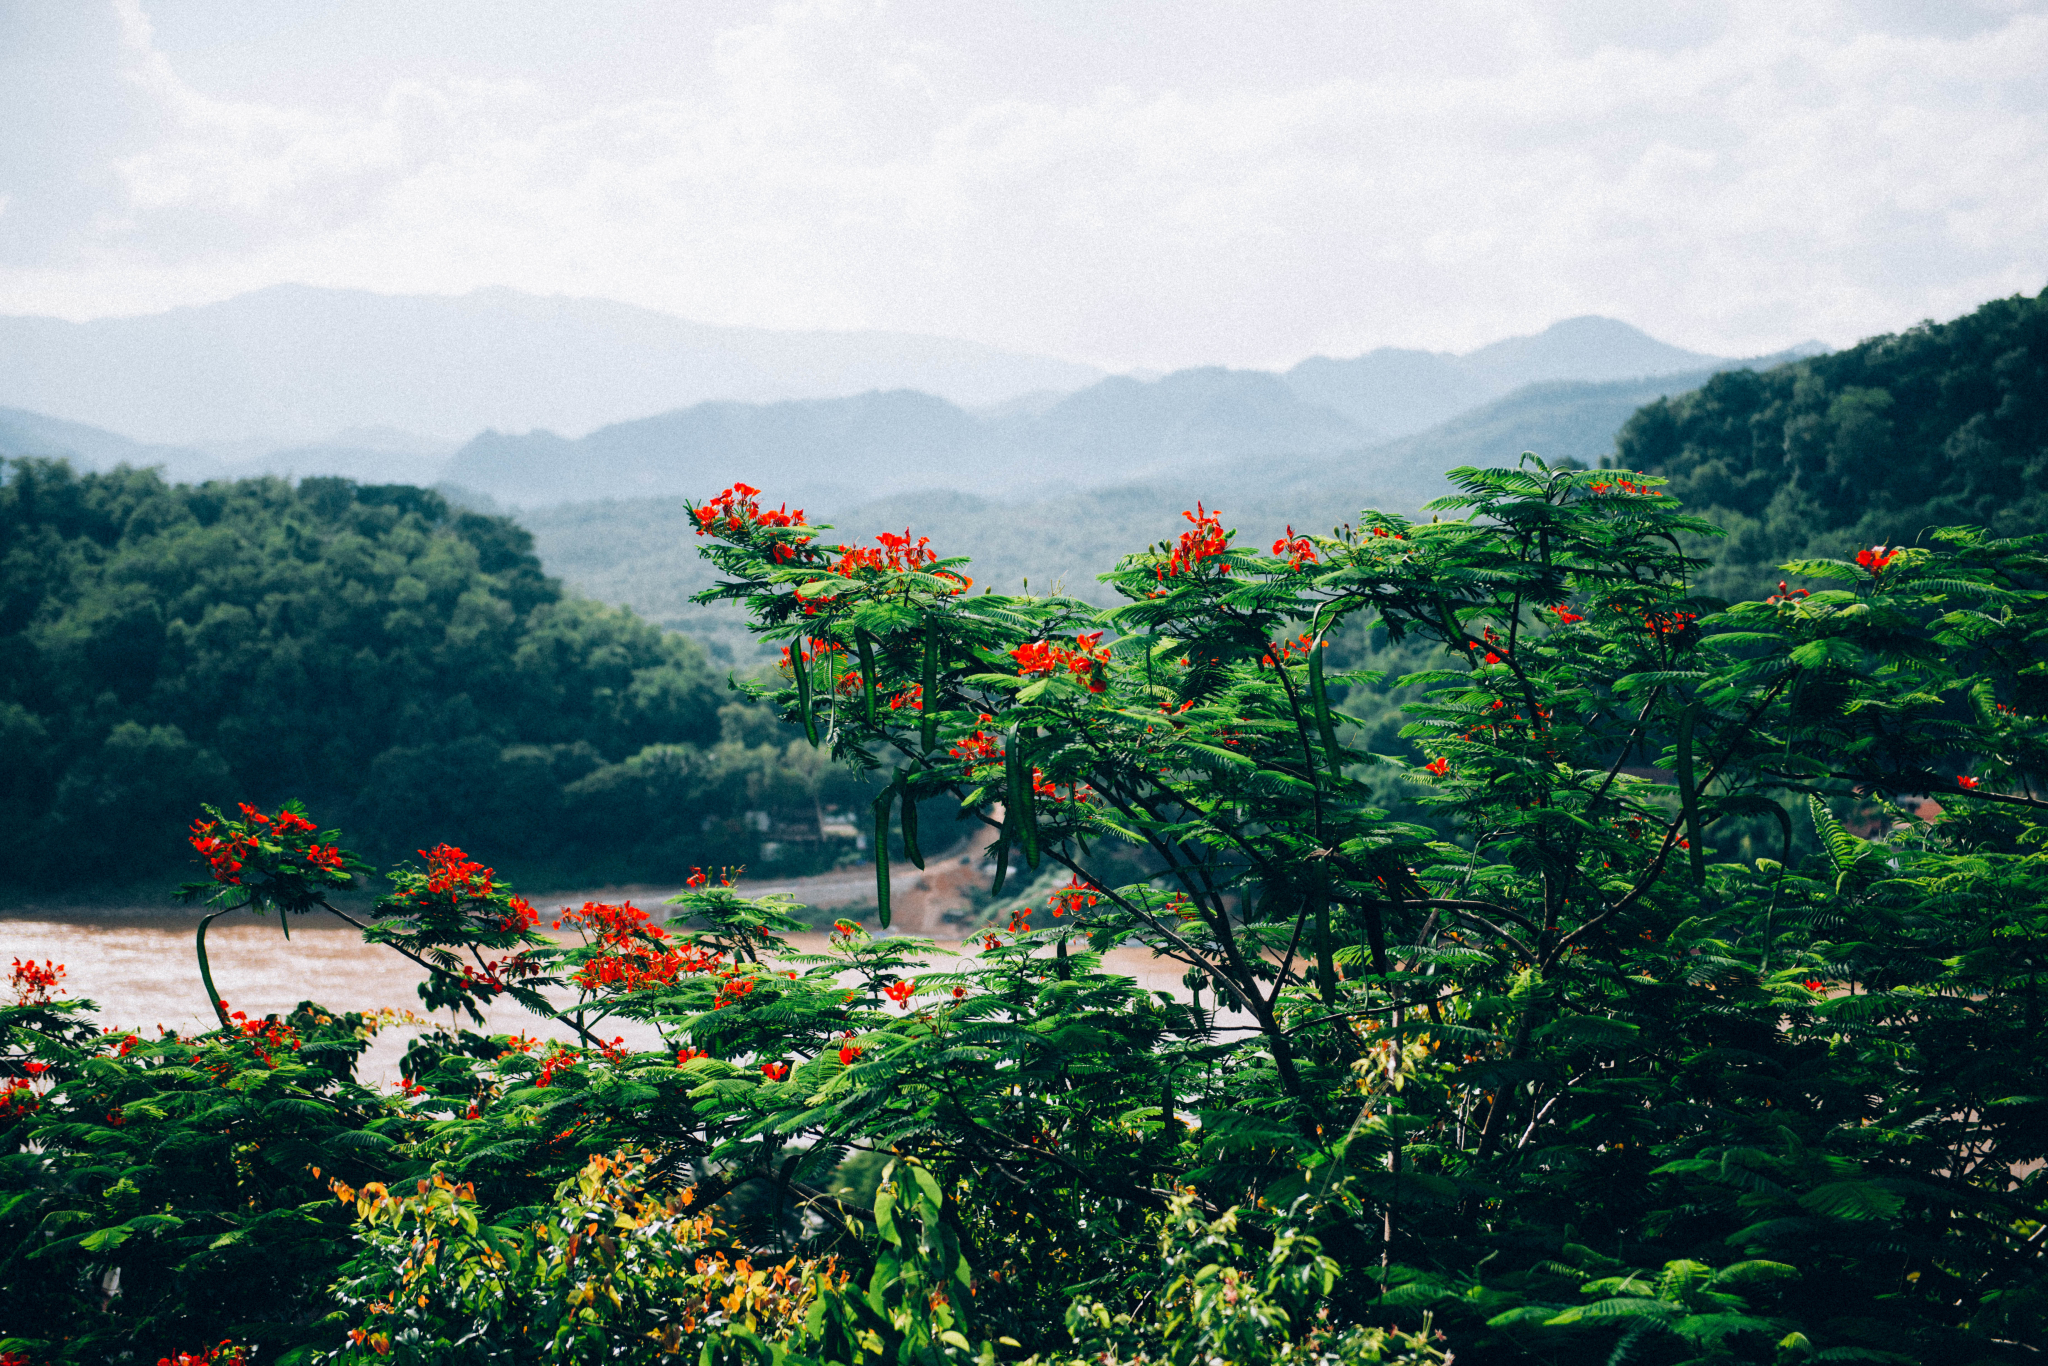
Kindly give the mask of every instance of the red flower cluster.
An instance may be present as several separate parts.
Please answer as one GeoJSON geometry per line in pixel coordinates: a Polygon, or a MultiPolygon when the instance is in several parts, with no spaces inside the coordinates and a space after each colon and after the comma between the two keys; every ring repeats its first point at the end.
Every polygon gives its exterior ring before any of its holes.
{"type": "Polygon", "coordinates": [[[667,932],[651,923],[647,913],[630,904],[585,903],[581,910],[565,909],[553,925],[558,929],[566,922],[595,937],[605,951],[582,964],[569,980],[586,992],[630,992],[674,983],[679,977],[719,970],[723,954],[693,946],[670,947],[667,932]]]}
{"type": "MultiPolygon", "coordinates": [[[[1004,758],[1005,753],[994,735],[982,730],[976,730],[959,744],[949,748],[949,753],[954,757],[964,760],[971,767],[983,764],[999,762],[1004,758]]],[[[981,714],[978,719],[983,723],[993,722],[994,718],[991,714],[981,714]]]]}
{"type": "Polygon", "coordinates": [[[1981,779],[1966,775],[1957,775],[1956,780],[1958,786],[1964,790],[1975,790],[1981,785],[1981,779]]]}
{"type": "MultiPolygon", "coordinates": [[[[804,510],[787,511],[786,504],[776,509],[763,511],[756,500],[761,490],[742,483],[736,483],[705,505],[695,510],[696,532],[700,536],[716,534],[722,529],[727,535],[751,525],[784,528],[806,526],[804,510]]],[[[807,543],[811,538],[803,536],[792,543],[778,542],[772,548],[773,558],[779,562],[793,557],[797,546],[807,543]]]]}
{"type": "MultiPolygon", "coordinates": [[[[838,1049],[838,1059],[843,1066],[848,1065],[861,1056],[865,1049],[859,1046],[847,1041],[838,1049]]],[[[852,1036],[849,1034],[845,1037],[850,1040],[852,1036]]]]}
{"type": "MultiPolygon", "coordinates": [[[[847,647],[843,644],[835,641],[817,641],[813,649],[801,652],[800,661],[805,664],[810,664],[822,657],[826,657],[833,653],[845,653],[847,647]]],[[[777,668],[791,670],[792,662],[789,648],[783,646],[777,668]]]]}
{"type": "Polygon", "coordinates": [[[550,1041],[550,1052],[543,1057],[540,1072],[536,1082],[536,1087],[545,1088],[551,1086],[554,1074],[562,1068],[574,1066],[583,1060],[584,1054],[582,1050],[565,1047],[559,1043],[550,1041]]]}
{"type": "Polygon", "coordinates": [[[1798,599],[1810,596],[1810,590],[1803,589],[1795,590],[1789,590],[1786,581],[1781,580],[1778,585],[1778,593],[1766,598],[1766,604],[1789,604],[1798,599]]]}
{"type": "MultiPolygon", "coordinates": [[[[704,888],[710,884],[710,875],[704,868],[693,866],[690,876],[686,880],[686,886],[693,889],[704,888]]],[[[730,888],[735,885],[739,877],[744,871],[744,867],[727,866],[720,870],[719,887],[730,888]]]]}
{"type": "Polygon", "coordinates": [[[898,1004],[901,1009],[908,1011],[910,999],[915,994],[915,984],[908,979],[899,979],[886,987],[884,993],[890,1000],[898,1004]]]}
{"type": "Polygon", "coordinates": [[[306,839],[317,832],[314,823],[286,809],[269,816],[247,803],[239,803],[241,820],[197,820],[191,825],[190,844],[207,861],[214,880],[229,885],[240,885],[250,859],[263,852],[266,841],[270,841],[272,854],[341,876],[334,881],[346,882],[345,853],[339,846],[324,846],[306,839]]]}
{"type": "Polygon", "coordinates": [[[1597,494],[1613,492],[1650,496],[1663,496],[1662,492],[1633,482],[1627,479],[1618,478],[1612,482],[1600,482],[1590,485],[1592,492],[1597,494]]]}
{"type": "Polygon", "coordinates": [[[1888,549],[1883,545],[1879,545],[1858,552],[1855,558],[1856,563],[1875,574],[1884,572],[1897,553],[1897,548],[1888,549]]]}
{"type": "Polygon", "coordinates": [[[1560,604],[1550,609],[1559,626],[1576,624],[1585,620],[1583,616],[1573,611],[1565,604],[1560,604]]]}
{"type": "Polygon", "coordinates": [[[520,953],[503,958],[487,960],[479,971],[466,964],[461,966],[461,983],[467,989],[481,994],[496,995],[501,994],[520,978],[539,975],[544,969],[526,954],[520,953]]]}
{"type": "Polygon", "coordinates": [[[427,860],[427,893],[434,895],[452,895],[459,898],[486,899],[494,893],[493,870],[470,858],[459,848],[443,843],[430,850],[417,851],[427,860]]]}
{"type": "Polygon", "coordinates": [[[45,960],[40,966],[32,959],[26,963],[16,957],[12,962],[9,985],[15,994],[15,1006],[38,1006],[50,1003],[53,993],[62,994],[64,989],[58,984],[66,972],[65,966],[45,960]]]}
{"type": "Polygon", "coordinates": [[[538,921],[538,912],[525,898],[513,894],[507,902],[507,913],[500,918],[498,929],[504,932],[519,932],[532,928],[538,921]]]}
{"type": "Polygon", "coordinates": [[[727,971],[726,979],[721,986],[713,1004],[713,1010],[720,1009],[727,1004],[736,1002],[751,992],[757,984],[759,979],[755,977],[738,975],[738,969],[734,968],[727,971]]]}
{"type": "Polygon", "coordinates": [[[210,871],[215,881],[238,886],[246,855],[256,847],[257,839],[253,834],[234,834],[224,837],[213,834],[219,825],[214,821],[197,820],[192,824],[190,842],[196,851],[208,861],[210,871]]]}
{"type": "Polygon", "coordinates": [[[1672,612],[1670,613],[1648,613],[1643,618],[1646,628],[1658,635],[1672,635],[1681,633],[1688,629],[1697,618],[1697,613],[1672,612]]]}
{"type": "Polygon", "coordinates": [[[1069,912],[1079,915],[1083,909],[1098,904],[1100,889],[1078,878],[1073,878],[1067,887],[1054,892],[1049,901],[1053,917],[1058,918],[1069,912]]]}
{"type": "Polygon", "coordinates": [[[900,710],[906,708],[921,711],[923,707],[923,690],[921,685],[912,685],[909,689],[892,695],[889,700],[889,705],[892,710],[900,710]]]}
{"type": "MultiPolygon", "coordinates": [[[[1228,550],[1228,538],[1220,525],[1220,513],[1208,511],[1199,502],[1196,510],[1183,512],[1184,517],[1194,525],[1194,530],[1181,534],[1178,544],[1167,563],[1156,571],[1156,577],[1163,581],[1166,577],[1195,572],[1204,561],[1221,556],[1228,550]]],[[[1217,566],[1222,574],[1229,574],[1228,563],[1217,566]]]]}
{"type": "Polygon", "coordinates": [[[1317,555],[1311,540],[1305,536],[1297,536],[1290,523],[1284,535],[1275,541],[1272,550],[1274,556],[1287,558],[1289,571],[1298,571],[1306,564],[1317,563],[1317,555]]]}
{"type": "Polygon", "coordinates": [[[1381,526],[1373,526],[1371,530],[1371,536],[1378,538],[1405,539],[1403,533],[1392,532],[1381,526]]]}
{"type": "Polygon", "coordinates": [[[788,1064],[779,1062],[770,1062],[762,1065],[762,1073],[770,1082],[780,1082],[788,1076],[790,1070],[788,1064]]]}
{"type": "MultiPolygon", "coordinates": [[[[0,1088],[0,1124],[32,1115],[40,1109],[40,1096],[34,1091],[32,1078],[28,1077],[8,1078],[0,1088]]],[[[45,1065],[32,1063],[27,1066],[37,1073],[47,1069],[45,1065]]]]}
{"type": "MultiPolygon", "coordinates": [[[[936,553],[929,550],[929,537],[919,537],[913,542],[907,529],[903,534],[881,533],[877,536],[878,547],[837,546],[841,558],[833,565],[833,572],[842,577],[853,577],[859,570],[899,574],[925,571],[925,567],[938,559],[936,553]]],[[[937,571],[937,577],[953,581],[953,594],[963,593],[972,586],[973,580],[948,571],[937,571]]]]}
{"type": "Polygon", "coordinates": [[[1430,763],[1424,766],[1426,771],[1438,777],[1446,776],[1449,770],[1449,763],[1446,757],[1440,756],[1430,763]]]}
{"type": "Polygon", "coordinates": [[[270,1051],[298,1051],[302,1043],[300,1036],[291,1026],[270,1019],[250,1020],[244,1011],[233,1011],[229,1018],[236,1023],[229,1028],[238,1032],[238,1037],[248,1042],[256,1056],[269,1067],[275,1068],[277,1064],[270,1051]]]}
{"type": "Polygon", "coordinates": [[[243,1349],[232,1344],[231,1340],[223,1340],[220,1344],[201,1353],[179,1352],[173,1356],[160,1358],[156,1366],[242,1366],[246,1361],[243,1349]]]}
{"type": "Polygon", "coordinates": [[[1063,670],[1086,680],[1089,691],[1099,693],[1105,690],[1104,667],[1110,656],[1110,648],[1099,644],[1103,632],[1078,633],[1074,649],[1049,641],[1027,642],[1009,652],[1018,665],[1020,675],[1055,674],[1063,670]]]}
{"type": "Polygon", "coordinates": [[[1071,801],[1084,804],[1092,800],[1093,790],[1083,784],[1067,783],[1067,796],[1060,795],[1059,784],[1045,779],[1042,768],[1033,767],[1031,782],[1033,794],[1055,802],[1071,801]]]}
{"type": "MultiPolygon", "coordinates": [[[[1306,634],[1302,634],[1294,641],[1284,642],[1274,641],[1269,643],[1269,651],[1262,658],[1261,663],[1264,668],[1290,662],[1298,651],[1305,661],[1318,646],[1306,634]]],[[[1321,642],[1320,648],[1327,648],[1328,641],[1321,642]]]]}

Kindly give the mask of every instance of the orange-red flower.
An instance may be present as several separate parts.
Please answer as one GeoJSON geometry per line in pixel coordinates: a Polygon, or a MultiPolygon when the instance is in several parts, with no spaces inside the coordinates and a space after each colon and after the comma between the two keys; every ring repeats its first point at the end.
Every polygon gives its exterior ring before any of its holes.
{"type": "Polygon", "coordinates": [[[1284,535],[1275,541],[1272,550],[1273,556],[1287,558],[1289,571],[1298,571],[1306,564],[1317,563],[1317,555],[1311,540],[1305,536],[1297,536],[1290,523],[1284,535]]]}
{"type": "Polygon", "coordinates": [[[45,1005],[51,1001],[53,993],[61,994],[64,990],[59,984],[66,971],[65,965],[56,964],[46,959],[40,966],[32,959],[26,962],[14,957],[10,974],[9,985],[15,994],[15,1006],[45,1005]]]}
{"type": "MultiPolygon", "coordinates": [[[[1181,534],[1178,544],[1166,563],[1155,572],[1159,579],[1197,571],[1204,562],[1224,555],[1228,549],[1228,537],[1221,527],[1219,513],[1207,510],[1198,501],[1197,510],[1183,512],[1184,517],[1193,524],[1193,530],[1181,534]]],[[[1229,574],[1230,566],[1225,562],[1217,566],[1220,573],[1229,574]]]]}

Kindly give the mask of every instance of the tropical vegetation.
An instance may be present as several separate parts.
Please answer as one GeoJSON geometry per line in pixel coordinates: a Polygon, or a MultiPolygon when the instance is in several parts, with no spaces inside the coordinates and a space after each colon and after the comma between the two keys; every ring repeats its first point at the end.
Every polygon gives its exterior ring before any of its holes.
{"type": "Polygon", "coordinates": [[[812,843],[784,842],[791,869],[839,855],[816,841],[818,806],[864,801],[859,785],[777,732],[773,718],[736,700],[693,642],[570,593],[542,573],[527,533],[507,519],[461,512],[429,490],[318,479],[169,484],[149,470],[78,475],[59,460],[0,461],[0,814],[14,838],[0,881],[42,893],[111,880],[174,880],[189,854],[178,834],[199,803],[304,797],[385,861],[438,841],[492,845],[525,874],[569,883],[681,880],[693,860],[762,864],[762,824],[808,822],[812,843]]]}
{"type": "MultiPolygon", "coordinates": [[[[443,1024],[416,1033],[396,1095],[357,1077],[364,1041],[395,1022],[324,1005],[155,1037],[92,1028],[49,965],[18,964],[0,1064],[11,1086],[0,1126],[0,1349],[15,1361],[654,1362],[1579,1362],[2024,1362],[2048,1335],[2048,1042],[2040,1007],[2047,962],[2048,540],[1957,525],[1841,558],[1797,560],[1732,604],[1698,591],[1713,527],[1652,474],[1553,469],[1531,458],[1515,469],[1464,470],[1430,519],[1366,513],[1348,529],[1244,545],[1206,508],[1115,567],[1119,606],[974,591],[965,564],[908,535],[844,542],[740,485],[693,508],[720,582],[785,658],[753,691],[822,754],[872,777],[872,829],[921,862],[940,808],[993,834],[994,882],[1059,877],[958,950],[849,923],[805,939],[793,905],[694,874],[661,915],[597,903],[542,918],[480,859],[444,843],[391,873],[363,936],[419,966],[427,1005],[458,1011],[503,997],[530,1005],[538,1035],[443,1024]],[[1375,750],[1331,697],[1403,683],[1414,759],[1375,750]],[[1324,644],[1367,626],[1428,658],[1409,679],[1346,675],[1324,644]],[[1180,969],[1182,991],[1147,991],[1117,965],[1138,950],[1180,969]],[[1421,792],[1422,821],[1388,811],[1382,791],[1421,792]]],[[[365,865],[310,807],[246,805],[205,812],[192,829],[208,914],[330,915],[365,865]]],[[[890,860],[877,860],[877,910],[889,925],[890,860]]]]}

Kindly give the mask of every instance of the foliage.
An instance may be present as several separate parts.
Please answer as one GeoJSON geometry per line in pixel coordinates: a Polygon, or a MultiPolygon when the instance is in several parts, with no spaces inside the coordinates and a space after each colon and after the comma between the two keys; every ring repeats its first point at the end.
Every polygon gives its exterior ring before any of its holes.
{"type": "Polygon", "coordinates": [[[1758,373],[1739,369],[1714,376],[1697,390],[1647,404],[1621,429],[1612,464],[1666,475],[1672,492],[1731,532],[1707,585],[1726,596],[1747,595],[1774,565],[1796,556],[1839,555],[1876,543],[1918,543],[1931,527],[1971,522],[2003,535],[2026,534],[2043,523],[2043,455],[2048,439],[2048,293],[1992,301],[1964,318],[1870,339],[1851,348],[1758,373]]]}
{"type": "MultiPolygon", "coordinates": [[[[35,1094],[7,1132],[9,1276],[51,1328],[0,1349],[73,1362],[229,1340],[258,1359],[558,1360],[1127,1362],[2026,1360],[2044,1334],[2048,1039],[2038,1006],[2048,931],[2040,781],[2048,755],[2048,541],[1951,527],[1918,546],[1787,566],[1811,584],[1733,605],[1701,595],[1685,539],[1713,535],[1652,476],[1545,468],[1461,472],[1436,521],[1367,514],[1352,529],[1244,548],[1209,510],[1117,567],[1120,607],[970,592],[964,564],[905,534],[847,546],[739,485],[697,510],[721,583],[788,656],[761,699],[879,789],[873,819],[949,805],[996,836],[996,879],[1053,886],[957,951],[847,923],[800,947],[795,906],[693,875],[665,924],[632,905],[567,911],[559,945],[536,941],[495,876],[455,849],[398,880],[367,936],[420,956],[432,990],[482,990],[509,951],[554,1037],[434,1030],[413,1043],[402,1095],[377,1097],[302,1060],[319,1017],[248,1023],[110,1058],[67,1011],[24,1001],[3,1065],[35,1094]],[[1405,687],[1410,757],[1377,749],[1331,697],[1405,687]],[[206,1298],[208,1260],[286,1234],[297,1239],[232,1306],[206,1298]],[[1425,665],[1397,680],[1332,667],[1324,642],[1347,630],[1425,665]],[[1137,947],[1177,966],[1185,992],[1145,991],[1106,958],[1137,947]],[[306,1044],[258,1059],[237,1033],[291,1030],[306,1044]],[[1426,822],[1389,814],[1386,790],[1422,795],[1426,822]],[[159,1187],[205,1169],[228,1198],[159,1187]]],[[[320,834],[294,830],[228,871],[286,907],[320,834]]],[[[901,829],[914,862],[932,834],[916,816],[901,829]]],[[[251,815],[196,837],[250,839],[251,815]]]]}
{"type": "Polygon", "coordinates": [[[528,535],[506,519],[459,512],[429,490],[321,479],[170,485],[146,470],[77,475],[59,461],[0,462],[0,661],[0,811],[19,840],[6,880],[73,888],[102,868],[130,879],[165,876],[188,854],[175,834],[201,802],[308,800],[383,861],[441,842],[514,850],[523,871],[563,879],[678,878],[692,859],[757,863],[761,837],[740,820],[748,808],[812,818],[817,802],[862,801],[857,785],[791,753],[771,724],[732,704],[698,648],[620,611],[570,596],[542,574],[528,535]]]}

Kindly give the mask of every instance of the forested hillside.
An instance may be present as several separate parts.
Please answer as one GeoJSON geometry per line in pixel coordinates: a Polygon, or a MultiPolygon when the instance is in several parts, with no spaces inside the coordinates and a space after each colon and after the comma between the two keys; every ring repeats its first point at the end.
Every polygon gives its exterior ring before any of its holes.
{"type": "Polygon", "coordinates": [[[1793,555],[1838,553],[1860,545],[1920,543],[1928,527],[1971,522],[2008,535],[2039,530],[2048,500],[2048,293],[1994,301],[1955,321],[1929,324],[1763,372],[1736,370],[1714,375],[1695,391],[1650,403],[1622,428],[1611,465],[1667,475],[1690,511],[1709,517],[1731,531],[1711,552],[1718,563],[1705,582],[1707,590],[1730,598],[1750,595],[1793,555]]]}
{"type": "Polygon", "coordinates": [[[818,859],[816,803],[852,781],[786,740],[760,710],[736,700],[696,645],[632,615],[567,593],[541,571],[528,534],[508,520],[452,510],[438,494],[407,486],[360,487],[338,479],[171,485],[149,471],[78,475],[58,461],[8,460],[0,486],[0,802],[10,835],[5,881],[48,887],[180,869],[188,853],[178,832],[202,801],[267,800],[293,793],[389,859],[428,839],[490,847],[534,877],[680,880],[694,861],[758,862],[763,833],[778,834],[786,858],[818,859]]]}

